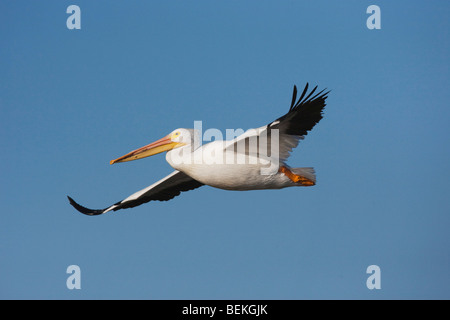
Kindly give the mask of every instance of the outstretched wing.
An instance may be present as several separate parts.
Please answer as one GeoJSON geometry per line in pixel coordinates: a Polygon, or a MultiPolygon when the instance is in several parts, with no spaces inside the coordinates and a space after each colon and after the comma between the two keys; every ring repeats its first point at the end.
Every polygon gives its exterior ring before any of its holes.
{"type": "Polygon", "coordinates": [[[330,90],[324,93],[325,89],[313,96],[312,96],[316,90],[317,86],[306,96],[309,84],[307,83],[299,99],[296,102],[297,91],[297,87],[294,85],[293,95],[291,105],[288,113],[272,122],[267,126],[271,129],[279,129],[280,134],[295,136],[305,136],[323,117],[322,113],[324,108],[326,105],[325,101],[330,90]]]}
{"type": "Polygon", "coordinates": [[[246,154],[251,154],[250,142],[255,140],[258,145],[258,154],[270,155],[273,154],[272,141],[271,137],[273,128],[278,130],[278,157],[282,162],[288,158],[290,153],[307,134],[323,117],[322,112],[326,105],[325,101],[330,90],[324,93],[325,89],[321,91],[313,96],[317,88],[317,86],[307,94],[309,84],[307,83],[299,99],[297,101],[297,87],[294,85],[293,95],[291,105],[288,113],[265,126],[255,129],[250,129],[240,136],[226,145],[226,150],[237,152],[244,149],[246,154]],[[265,143],[259,143],[262,139],[265,143]],[[266,150],[261,150],[262,146],[266,150]]]}
{"type": "Polygon", "coordinates": [[[307,95],[308,88],[309,84],[307,83],[299,99],[296,101],[297,93],[297,87],[294,85],[293,95],[291,105],[288,113],[272,122],[267,126],[270,136],[270,131],[274,129],[279,129],[279,146],[280,159],[284,160],[288,158],[293,148],[297,147],[299,140],[303,140],[307,133],[312,130],[315,125],[323,118],[323,111],[326,105],[326,100],[327,96],[330,91],[324,92],[326,88],[313,96],[317,88],[317,86],[307,95]]]}
{"type": "Polygon", "coordinates": [[[204,185],[182,172],[178,171],[174,171],[174,172],[157,182],[146,188],[131,195],[125,199],[110,206],[104,209],[89,209],[78,204],[72,198],[68,196],[71,205],[80,212],[87,215],[99,215],[112,210],[116,211],[120,209],[131,208],[153,200],[166,201],[178,196],[181,192],[195,189],[204,185]]]}

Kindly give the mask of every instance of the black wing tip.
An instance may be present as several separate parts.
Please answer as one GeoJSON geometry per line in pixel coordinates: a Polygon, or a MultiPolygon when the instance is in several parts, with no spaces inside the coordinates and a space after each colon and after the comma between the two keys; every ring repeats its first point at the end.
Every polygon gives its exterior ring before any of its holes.
{"type": "Polygon", "coordinates": [[[83,214],[90,216],[100,215],[100,214],[104,213],[105,210],[97,210],[89,209],[80,205],[76,202],[69,196],[67,196],[68,199],[70,204],[78,211],[83,214]]]}
{"type": "MultiPolygon", "coordinates": [[[[299,107],[303,104],[307,103],[312,102],[315,100],[323,99],[324,100],[328,97],[327,95],[332,91],[330,90],[326,91],[327,87],[318,93],[316,95],[312,96],[318,87],[317,84],[306,97],[307,92],[309,87],[309,83],[307,82],[303,91],[299,99],[295,103],[295,98],[293,95],[293,100],[291,104],[290,111],[299,107]],[[327,91],[324,93],[322,92],[327,91]]],[[[296,97],[297,90],[296,85],[294,85],[294,91],[296,97]]]]}
{"type": "Polygon", "coordinates": [[[294,107],[296,99],[297,93],[297,88],[295,84],[294,83],[293,93],[292,100],[290,108],[291,111],[293,107],[294,107]]]}

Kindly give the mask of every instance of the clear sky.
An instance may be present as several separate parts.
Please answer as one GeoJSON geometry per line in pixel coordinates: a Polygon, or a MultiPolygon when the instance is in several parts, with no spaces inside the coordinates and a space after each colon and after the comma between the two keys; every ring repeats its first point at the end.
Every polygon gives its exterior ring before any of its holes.
{"type": "Polygon", "coordinates": [[[267,1],[17,1],[0,1],[0,178],[0,298],[67,299],[383,299],[450,298],[450,192],[449,105],[450,3],[446,1],[267,1]],[[244,129],[262,126],[284,114],[289,108],[293,85],[302,87],[307,83],[331,90],[323,119],[292,154],[288,163],[294,167],[315,166],[319,183],[315,187],[262,191],[234,192],[205,187],[185,193],[169,202],[156,202],[95,217],[82,216],[69,205],[66,194],[90,208],[105,208],[173,172],[163,155],[111,166],[108,161],[162,137],[178,127],[193,127],[195,119],[203,121],[203,128],[244,129]],[[74,3],[81,8],[81,30],[68,30],[66,8],[74,3]],[[368,30],[366,7],[374,4],[381,8],[381,30],[368,30]],[[77,264],[81,270],[81,290],[68,290],[66,267],[77,264]],[[366,267],[377,264],[381,270],[381,289],[368,290],[366,267]]]}

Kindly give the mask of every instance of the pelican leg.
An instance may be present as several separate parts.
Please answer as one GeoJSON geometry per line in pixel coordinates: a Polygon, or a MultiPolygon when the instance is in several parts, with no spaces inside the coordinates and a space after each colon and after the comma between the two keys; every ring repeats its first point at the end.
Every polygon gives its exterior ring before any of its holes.
{"type": "Polygon", "coordinates": [[[295,174],[285,166],[281,166],[279,170],[281,172],[286,175],[289,179],[295,183],[298,183],[303,186],[314,186],[315,184],[315,182],[307,178],[300,175],[295,174]]]}

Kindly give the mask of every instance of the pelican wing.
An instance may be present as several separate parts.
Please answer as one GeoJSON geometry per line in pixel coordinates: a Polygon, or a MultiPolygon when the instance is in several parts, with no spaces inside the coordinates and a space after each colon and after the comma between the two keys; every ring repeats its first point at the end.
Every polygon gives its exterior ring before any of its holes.
{"type": "Polygon", "coordinates": [[[257,155],[263,154],[270,156],[273,152],[271,142],[272,140],[273,128],[278,130],[279,139],[278,158],[283,161],[289,157],[290,153],[307,134],[322,118],[322,114],[323,110],[326,105],[325,101],[329,92],[324,92],[326,88],[313,96],[317,86],[307,95],[308,83],[307,83],[299,99],[297,101],[297,87],[294,85],[293,95],[291,105],[288,113],[265,126],[255,129],[250,129],[229,143],[224,147],[228,150],[238,152],[243,149],[246,155],[255,153],[250,146],[252,145],[252,140],[257,143],[258,148],[257,155]],[[265,151],[260,149],[265,147],[265,151]]]}
{"type": "Polygon", "coordinates": [[[144,189],[137,192],[131,195],[125,199],[114,204],[104,209],[89,209],[82,206],[75,202],[72,198],[68,196],[71,205],[80,212],[87,215],[99,215],[112,210],[116,211],[120,209],[131,208],[153,200],[166,201],[178,196],[181,192],[195,189],[204,185],[203,184],[193,179],[184,173],[179,171],[174,171],[174,172],[157,182],[144,189]]]}

